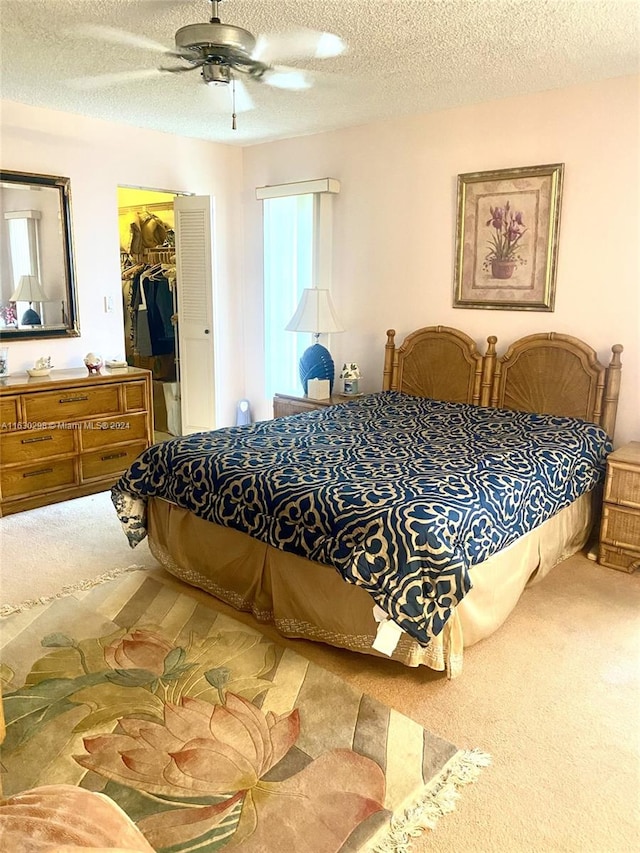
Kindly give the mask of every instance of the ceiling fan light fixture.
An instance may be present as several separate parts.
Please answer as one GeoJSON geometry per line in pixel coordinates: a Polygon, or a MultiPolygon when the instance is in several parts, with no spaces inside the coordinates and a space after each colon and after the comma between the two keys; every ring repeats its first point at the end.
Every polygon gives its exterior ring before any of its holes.
{"type": "Polygon", "coordinates": [[[231,71],[230,66],[217,63],[205,63],[202,67],[201,72],[205,83],[216,85],[228,85],[231,80],[231,71]]]}

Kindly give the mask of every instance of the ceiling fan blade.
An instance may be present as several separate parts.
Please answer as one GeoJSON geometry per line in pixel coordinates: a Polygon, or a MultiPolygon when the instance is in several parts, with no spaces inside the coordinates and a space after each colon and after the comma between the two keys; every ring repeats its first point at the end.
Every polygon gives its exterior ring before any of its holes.
{"type": "Polygon", "coordinates": [[[156,78],[166,73],[162,69],[154,68],[149,69],[141,69],[68,79],[65,84],[73,88],[83,90],[95,90],[117,86],[123,83],[148,79],[156,78]]]}
{"type": "Polygon", "coordinates": [[[302,90],[311,88],[313,84],[308,73],[301,69],[278,65],[270,68],[264,73],[260,79],[266,84],[276,88],[294,91],[302,90]]]}
{"type": "Polygon", "coordinates": [[[175,48],[171,49],[161,43],[143,36],[113,27],[102,25],[80,24],[68,30],[70,34],[83,38],[98,40],[118,44],[126,45],[159,53],[175,55],[175,48]]]}
{"type": "Polygon", "coordinates": [[[235,92],[236,112],[246,112],[254,109],[255,105],[244,82],[242,80],[235,78],[233,85],[235,85],[235,92]]]}
{"type": "Polygon", "coordinates": [[[252,58],[266,63],[270,63],[277,60],[318,59],[334,57],[344,53],[347,48],[346,43],[338,36],[332,33],[304,29],[283,33],[263,34],[258,37],[252,58]]]}

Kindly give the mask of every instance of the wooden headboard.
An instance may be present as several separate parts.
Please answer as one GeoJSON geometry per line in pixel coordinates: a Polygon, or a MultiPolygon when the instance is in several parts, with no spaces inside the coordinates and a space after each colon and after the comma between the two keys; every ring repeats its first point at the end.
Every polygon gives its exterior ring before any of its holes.
{"type": "Polygon", "coordinates": [[[471,338],[461,331],[445,326],[433,326],[420,329],[407,336],[400,347],[395,347],[395,329],[387,330],[382,390],[396,390],[411,394],[449,401],[555,415],[578,417],[602,426],[613,437],[619,396],[622,346],[617,344],[612,347],[612,359],[606,368],[599,362],[595,350],[579,339],[571,336],[552,332],[530,335],[514,342],[500,358],[496,354],[496,336],[488,336],[486,353],[482,355],[471,338]]]}
{"type": "Polygon", "coordinates": [[[397,390],[416,395],[454,402],[460,402],[478,405],[489,405],[492,388],[490,352],[495,362],[495,336],[488,338],[487,356],[483,356],[477,349],[474,341],[463,332],[446,326],[432,326],[419,329],[406,337],[402,345],[396,349],[394,344],[395,330],[388,329],[383,380],[383,390],[397,390]]]}

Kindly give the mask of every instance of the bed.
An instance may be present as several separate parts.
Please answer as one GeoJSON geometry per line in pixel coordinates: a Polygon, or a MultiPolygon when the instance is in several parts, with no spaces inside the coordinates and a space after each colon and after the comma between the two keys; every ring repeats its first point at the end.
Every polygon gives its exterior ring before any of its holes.
{"type": "Polygon", "coordinates": [[[463,649],[493,633],[512,611],[526,585],[540,580],[555,564],[585,546],[597,512],[598,494],[614,430],[620,379],[622,346],[614,345],[609,366],[601,365],[594,350],[576,337],[552,333],[530,335],[514,343],[498,358],[494,335],[482,355],[469,335],[447,326],[419,328],[396,347],[394,330],[387,331],[382,391],[333,407],[245,427],[236,427],[170,440],[145,451],[113,489],[114,504],[132,546],[148,535],[151,551],[169,572],[274,626],[285,636],[311,639],[360,652],[390,657],[412,667],[423,665],[456,676],[462,669],[463,649]]]}

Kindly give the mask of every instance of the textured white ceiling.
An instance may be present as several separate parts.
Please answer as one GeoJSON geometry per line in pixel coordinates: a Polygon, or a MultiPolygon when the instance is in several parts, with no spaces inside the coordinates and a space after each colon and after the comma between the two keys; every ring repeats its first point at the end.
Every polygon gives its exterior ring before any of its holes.
{"type": "Polygon", "coordinates": [[[636,73],[640,66],[640,0],[342,0],[225,0],[220,5],[221,21],[247,28],[255,35],[305,27],[338,33],[349,45],[348,53],[336,58],[299,64],[314,71],[315,86],[309,91],[287,92],[256,83],[248,84],[256,109],[238,115],[238,130],[232,131],[226,91],[204,85],[197,71],[92,91],[77,91],[64,82],[79,76],[157,66],[158,58],[150,51],[78,37],[69,31],[78,23],[109,25],[145,35],[172,48],[174,32],[182,25],[207,21],[211,13],[209,0],[0,0],[1,95],[7,99],[194,137],[242,145],[367,123],[374,120],[421,113],[636,73]]]}

